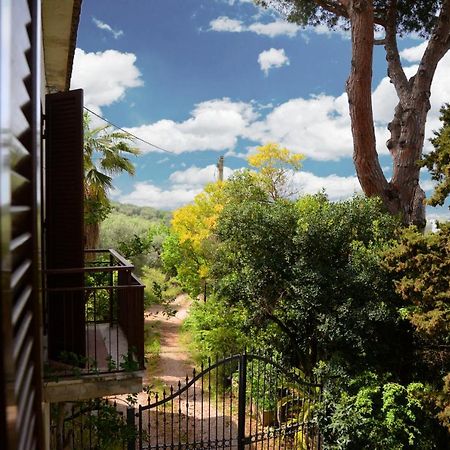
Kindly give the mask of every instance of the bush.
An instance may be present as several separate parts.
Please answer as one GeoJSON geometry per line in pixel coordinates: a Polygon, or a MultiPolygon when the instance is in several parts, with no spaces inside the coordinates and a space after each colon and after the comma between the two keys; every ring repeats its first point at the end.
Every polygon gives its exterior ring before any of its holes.
{"type": "Polygon", "coordinates": [[[183,325],[184,330],[190,333],[192,340],[191,346],[196,359],[200,362],[205,362],[209,357],[214,358],[217,356],[228,355],[241,352],[251,341],[244,330],[244,325],[246,321],[245,313],[241,308],[235,307],[231,307],[222,300],[214,296],[210,296],[206,302],[196,301],[192,305],[189,316],[185,321],[183,325]]]}
{"type": "Polygon", "coordinates": [[[146,287],[144,291],[145,301],[145,307],[147,308],[153,305],[159,305],[168,306],[176,297],[182,293],[181,287],[173,277],[167,279],[167,276],[160,270],[156,268],[145,267],[141,278],[146,287]]]}
{"type": "Polygon", "coordinates": [[[423,383],[412,383],[405,385],[388,381],[389,377],[379,377],[373,373],[367,372],[345,382],[342,379],[333,386],[328,385],[324,393],[320,424],[325,443],[324,448],[331,450],[358,450],[362,449],[385,450],[418,449],[422,450],[447,448],[438,438],[440,432],[427,403],[428,388],[423,383]]]}

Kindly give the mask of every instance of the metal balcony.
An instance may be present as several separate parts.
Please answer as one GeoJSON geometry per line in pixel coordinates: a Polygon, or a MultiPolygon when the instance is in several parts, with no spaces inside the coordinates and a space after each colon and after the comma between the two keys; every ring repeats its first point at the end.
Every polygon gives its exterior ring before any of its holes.
{"type": "Polygon", "coordinates": [[[132,273],[134,267],[115,250],[85,250],[85,268],[55,269],[46,271],[45,299],[46,335],[48,339],[48,363],[45,375],[47,379],[122,372],[133,372],[144,369],[144,286],[132,273]]]}

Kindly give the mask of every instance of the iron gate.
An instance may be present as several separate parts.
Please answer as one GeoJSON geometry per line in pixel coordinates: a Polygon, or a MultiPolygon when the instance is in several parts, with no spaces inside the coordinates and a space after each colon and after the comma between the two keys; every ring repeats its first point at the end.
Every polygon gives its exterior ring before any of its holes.
{"type": "Polygon", "coordinates": [[[158,450],[176,449],[181,450],[233,449],[240,450],[249,449],[274,450],[278,449],[321,450],[321,441],[315,413],[315,406],[320,399],[321,388],[319,384],[306,382],[296,372],[287,370],[271,359],[261,355],[244,353],[213,362],[209,361],[206,368],[202,366],[199,374],[194,371],[191,380],[187,376],[184,384],[178,381],[178,385],[160,393],[150,393],[146,406],[140,405],[138,413],[138,439],[139,449],[158,450]]]}

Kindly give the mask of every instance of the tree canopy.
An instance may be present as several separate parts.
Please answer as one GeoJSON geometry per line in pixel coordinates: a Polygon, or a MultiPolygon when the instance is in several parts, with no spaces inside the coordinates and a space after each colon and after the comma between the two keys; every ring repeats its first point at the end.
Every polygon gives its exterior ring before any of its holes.
{"type": "MultiPolygon", "coordinates": [[[[349,13],[347,9],[351,2],[342,0],[255,0],[261,5],[274,7],[284,14],[289,20],[304,26],[308,25],[315,26],[321,24],[325,24],[331,28],[339,27],[350,29],[349,13]]],[[[397,31],[400,35],[415,33],[425,38],[429,37],[437,21],[437,16],[442,4],[442,0],[423,0],[419,1],[401,0],[394,2],[387,0],[376,0],[372,2],[374,11],[374,24],[384,27],[389,19],[389,9],[394,3],[397,15],[397,31]]]]}

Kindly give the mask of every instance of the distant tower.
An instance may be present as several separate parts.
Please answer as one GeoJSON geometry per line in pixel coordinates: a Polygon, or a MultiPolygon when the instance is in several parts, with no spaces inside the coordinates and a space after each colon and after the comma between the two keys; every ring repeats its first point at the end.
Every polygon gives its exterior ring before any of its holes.
{"type": "Polygon", "coordinates": [[[224,165],[224,156],[220,156],[217,166],[218,170],[218,179],[219,181],[223,181],[224,165]]]}

